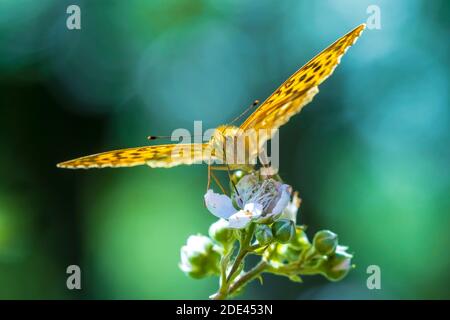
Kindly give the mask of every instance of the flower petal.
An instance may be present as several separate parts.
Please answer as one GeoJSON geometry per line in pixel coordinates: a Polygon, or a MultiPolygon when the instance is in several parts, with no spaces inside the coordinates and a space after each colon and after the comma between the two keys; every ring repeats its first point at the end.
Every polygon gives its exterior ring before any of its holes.
{"type": "Polygon", "coordinates": [[[237,210],[234,207],[231,200],[228,196],[215,193],[211,189],[207,191],[204,197],[205,203],[209,211],[214,215],[220,218],[228,219],[231,215],[235,214],[237,210]]]}
{"type": "Polygon", "coordinates": [[[349,247],[345,246],[338,245],[336,248],[335,254],[340,256],[342,261],[336,265],[331,269],[334,271],[342,271],[349,270],[351,267],[351,260],[353,257],[353,255],[347,252],[348,248],[349,247]]]}
{"type": "Polygon", "coordinates": [[[234,195],[234,197],[241,209],[245,203],[249,202],[250,198],[253,194],[259,187],[259,181],[257,176],[253,174],[248,174],[246,175],[240,179],[236,186],[237,191],[234,195]]]}
{"type": "Polygon", "coordinates": [[[280,192],[281,192],[280,196],[275,206],[270,214],[271,215],[277,215],[281,213],[287,206],[289,204],[290,198],[291,188],[289,185],[283,184],[280,188],[280,192]]]}
{"type": "Polygon", "coordinates": [[[242,229],[248,226],[249,223],[251,222],[252,218],[251,212],[243,210],[241,210],[231,216],[228,220],[229,226],[231,228],[238,229],[242,229]]]}
{"type": "Polygon", "coordinates": [[[342,262],[336,265],[331,269],[334,271],[342,271],[349,270],[351,267],[351,258],[347,258],[343,260],[342,261],[342,262]]]}
{"type": "Polygon", "coordinates": [[[284,210],[280,218],[285,218],[291,220],[295,223],[296,223],[297,217],[297,213],[301,203],[301,199],[298,196],[298,192],[294,192],[293,198],[292,199],[284,210]]]}
{"type": "Polygon", "coordinates": [[[260,204],[255,202],[251,202],[244,205],[244,211],[247,211],[251,213],[252,218],[257,218],[261,216],[263,212],[263,206],[260,204]]]}
{"type": "Polygon", "coordinates": [[[188,237],[187,244],[182,248],[185,248],[186,252],[187,253],[191,255],[195,253],[201,253],[207,251],[213,244],[210,238],[207,237],[199,234],[195,235],[192,235],[188,237]]]}

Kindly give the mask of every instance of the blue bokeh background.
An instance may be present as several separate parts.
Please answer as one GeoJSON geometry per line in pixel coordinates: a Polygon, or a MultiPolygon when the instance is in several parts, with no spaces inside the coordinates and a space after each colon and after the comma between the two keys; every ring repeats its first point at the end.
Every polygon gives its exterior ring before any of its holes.
{"type": "Polygon", "coordinates": [[[242,298],[285,299],[450,299],[449,212],[449,69],[450,3],[446,1],[405,0],[387,1],[345,0],[297,1],[133,0],[125,1],[1,0],[0,5],[0,277],[0,298],[160,299],[179,298],[204,299],[216,289],[217,279],[191,280],[178,269],[179,251],[189,234],[205,233],[214,219],[203,206],[202,198],[206,181],[206,168],[200,166],[154,169],[143,167],[115,170],[67,171],[55,169],[55,163],[77,156],[118,148],[145,145],[148,134],[168,135],[176,128],[193,129],[193,120],[202,120],[205,129],[230,121],[255,99],[263,100],[293,72],[331,42],[368,18],[367,7],[373,3],[381,8],[381,30],[367,30],[355,46],[349,50],[332,77],[321,86],[319,96],[280,131],[281,175],[300,192],[303,202],[299,221],[308,225],[310,233],[323,228],[334,230],[355,255],[356,268],[343,282],[331,283],[320,277],[306,277],[303,284],[290,283],[286,278],[267,276],[263,286],[253,282],[242,298]],[[65,268],[74,263],[82,268],[82,291],[67,291],[65,268]],[[382,290],[370,290],[366,288],[367,265],[380,265],[382,273],[382,290]],[[66,7],[77,3],[81,9],[81,30],[66,29],[66,7]]]}

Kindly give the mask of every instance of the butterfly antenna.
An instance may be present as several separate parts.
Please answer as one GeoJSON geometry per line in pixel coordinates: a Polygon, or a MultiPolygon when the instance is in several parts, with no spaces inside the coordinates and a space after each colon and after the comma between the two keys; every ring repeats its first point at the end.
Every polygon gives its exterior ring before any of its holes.
{"type": "MultiPolygon", "coordinates": [[[[149,135],[147,138],[147,140],[154,140],[167,139],[172,140],[172,137],[170,136],[157,136],[149,135]]],[[[195,137],[199,137],[204,138],[201,136],[194,136],[195,139],[195,137]]]]}
{"type": "Polygon", "coordinates": [[[157,136],[149,135],[147,138],[147,140],[154,140],[167,139],[171,139],[171,136],[157,136]]]}
{"type": "Polygon", "coordinates": [[[238,116],[232,120],[230,124],[232,124],[239,120],[252,109],[258,105],[259,104],[259,100],[256,100],[248,107],[238,116]]]}

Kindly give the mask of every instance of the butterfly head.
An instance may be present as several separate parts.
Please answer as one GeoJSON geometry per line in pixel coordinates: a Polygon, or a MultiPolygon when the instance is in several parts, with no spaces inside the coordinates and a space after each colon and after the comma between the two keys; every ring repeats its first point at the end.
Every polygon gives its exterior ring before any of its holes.
{"type": "Polygon", "coordinates": [[[227,141],[234,140],[238,135],[240,130],[238,127],[226,125],[222,125],[218,127],[217,127],[212,135],[209,143],[216,151],[216,153],[221,153],[225,148],[227,144],[227,141]]]}
{"type": "Polygon", "coordinates": [[[223,144],[226,140],[228,138],[232,138],[238,135],[239,129],[238,127],[227,125],[222,125],[218,127],[217,127],[211,137],[210,143],[213,144],[219,143],[223,144]]]}

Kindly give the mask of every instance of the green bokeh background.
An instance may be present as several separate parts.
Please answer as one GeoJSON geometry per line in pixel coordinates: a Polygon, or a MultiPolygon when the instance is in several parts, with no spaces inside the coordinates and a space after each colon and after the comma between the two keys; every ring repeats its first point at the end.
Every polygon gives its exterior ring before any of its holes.
{"type": "Polygon", "coordinates": [[[217,279],[192,280],[178,270],[179,250],[190,234],[204,233],[214,220],[201,203],[207,175],[205,166],[179,167],[170,170],[141,167],[114,170],[66,171],[54,168],[56,163],[73,157],[116,148],[145,145],[147,134],[169,135],[176,128],[193,129],[193,120],[202,120],[205,129],[230,121],[255,99],[263,100],[296,69],[341,35],[367,19],[367,6],[380,5],[382,30],[368,30],[344,58],[333,76],[321,86],[321,93],[280,131],[281,175],[300,192],[303,202],[299,221],[308,225],[310,234],[323,227],[335,231],[355,255],[356,268],[343,282],[331,283],[320,277],[307,277],[304,284],[294,284],[283,278],[266,276],[264,284],[252,283],[242,298],[282,299],[410,299],[450,298],[449,211],[449,70],[450,2],[407,0],[284,1],[192,0],[124,1],[0,0],[0,298],[122,299],[207,298],[217,287],[217,279]],[[82,269],[82,291],[66,290],[66,266],[77,263],[82,269]],[[373,264],[381,266],[382,290],[366,289],[366,267],[373,264]],[[71,4],[80,5],[82,30],[66,29],[66,7],[71,4]]]}

